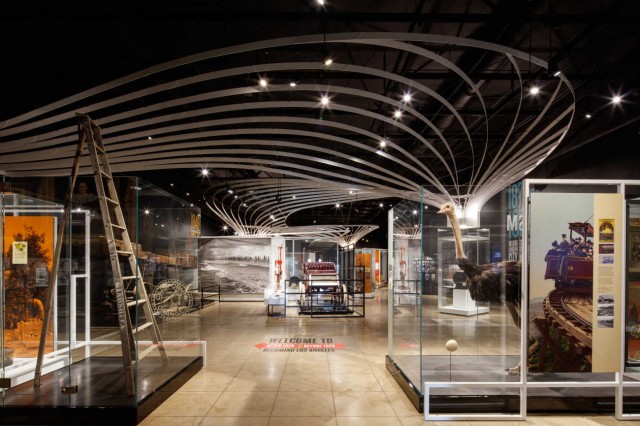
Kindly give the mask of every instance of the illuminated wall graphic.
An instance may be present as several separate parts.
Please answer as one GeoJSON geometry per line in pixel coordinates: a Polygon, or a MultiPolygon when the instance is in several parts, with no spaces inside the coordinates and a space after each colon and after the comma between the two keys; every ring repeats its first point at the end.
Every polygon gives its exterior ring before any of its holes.
{"type": "Polygon", "coordinates": [[[618,358],[612,348],[620,346],[613,341],[621,326],[621,302],[620,260],[621,242],[614,223],[621,223],[621,196],[616,194],[531,193],[529,304],[529,370],[535,372],[595,372],[616,371],[618,358]]]}

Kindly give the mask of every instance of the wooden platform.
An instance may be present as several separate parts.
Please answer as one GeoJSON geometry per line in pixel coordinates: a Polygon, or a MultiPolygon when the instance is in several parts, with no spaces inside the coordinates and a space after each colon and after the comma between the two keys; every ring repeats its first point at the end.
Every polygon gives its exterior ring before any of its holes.
{"type": "Polygon", "coordinates": [[[117,357],[92,357],[41,377],[41,387],[34,388],[32,381],[27,382],[9,389],[5,393],[3,405],[0,409],[0,425],[134,425],[141,421],[201,369],[203,362],[202,357],[172,357],[168,365],[162,366],[160,359],[141,364],[138,370],[138,385],[137,396],[128,396],[125,390],[122,359],[117,357]],[[77,394],[64,395],[60,389],[70,385],[78,385],[77,394]]]}

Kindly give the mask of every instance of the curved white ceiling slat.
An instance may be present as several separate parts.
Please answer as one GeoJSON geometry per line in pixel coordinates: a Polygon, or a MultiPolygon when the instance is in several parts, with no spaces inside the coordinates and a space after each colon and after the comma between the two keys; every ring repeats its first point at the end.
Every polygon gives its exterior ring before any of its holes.
{"type": "MultiPolygon", "coordinates": [[[[77,113],[86,113],[99,124],[114,172],[208,167],[231,174],[244,170],[281,179],[257,178],[242,183],[243,200],[253,199],[254,208],[247,209],[220,191],[213,191],[217,199],[206,200],[210,209],[237,232],[263,234],[286,226],[287,217],[306,209],[351,202],[346,189],[354,187],[359,201],[396,197],[411,199],[435,205],[451,200],[463,210],[472,204],[475,210],[507,185],[523,177],[553,151],[566,134],[574,116],[575,92],[563,74],[547,79],[555,85],[536,103],[525,92],[523,69],[545,71],[548,63],[523,51],[476,40],[430,34],[406,33],[334,33],[266,40],[208,51],[160,64],[82,92],[0,123],[0,171],[14,176],[69,174],[77,140],[74,120],[77,113]],[[509,113],[501,115],[497,100],[504,76],[492,82],[485,72],[480,82],[474,80],[475,68],[456,58],[474,54],[495,56],[493,63],[508,66],[512,82],[504,96],[509,113]],[[434,71],[435,78],[387,67],[387,56],[408,57],[434,71]],[[338,56],[331,67],[308,58],[326,43],[338,56]],[[466,88],[464,102],[456,102],[451,87],[466,88]],[[269,51],[269,62],[253,63],[257,55],[269,51]],[[257,76],[267,76],[268,88],[257,86],[257,76]],[[411,92],[411,102],[401,100],[402,92],[411,92]],[[463,48],[451,59],[449,47],[463,48]],[[330,97],[328,106],[320,103],[322,93],[330,97]],[[275,208],[281,213],[275,220],[270,217],[275,208]],[[297,190],[309,192],[293,199],[297,190]],[[273,201],[283,193],[290,199],[273,201]],[[299,51],[306,57],[298,61],[299,51]]],[[[81,161],[81,173],[91,172],[86,157],[81,161]]]]}

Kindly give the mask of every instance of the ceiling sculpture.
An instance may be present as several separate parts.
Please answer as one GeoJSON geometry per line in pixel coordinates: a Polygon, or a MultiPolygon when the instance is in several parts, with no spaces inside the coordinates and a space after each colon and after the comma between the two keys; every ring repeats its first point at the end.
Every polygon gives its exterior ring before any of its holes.
{"type": "MultiPolygon", "coordinates": [[[[412,33],[333,33],[274,39],[216,49],[157,65],[44,106],[0,123],[0,171],[9,176],[68,175],[77,143],[76,113],[88,114],[100,127],[114,173],[184,168],[214,172],[218,179],[206,199],[209,208],[238,233],[257,234],[285,226],[291,213],[323,205],[340,209],[356,199],[377,204],[388,198],[408,199],[435,206],[451,201],[465,212],[476,212],[487,200],[509,184],[524,177],[559,145],[571,124],[575,109],[575,93],[566,77],[532,54],[487,42],[449,36],[412,33]],[[394,72],[391,64],[402,57],[413,64],[411,72],[394,72]],[[539,91],[535,96],[530,92],[534,85],[539,91]],[[462,93],[452,100],[451,93],[462,93]]],[[[89,158],[82,160],[80,173],[90,174],[89,158]]]]}

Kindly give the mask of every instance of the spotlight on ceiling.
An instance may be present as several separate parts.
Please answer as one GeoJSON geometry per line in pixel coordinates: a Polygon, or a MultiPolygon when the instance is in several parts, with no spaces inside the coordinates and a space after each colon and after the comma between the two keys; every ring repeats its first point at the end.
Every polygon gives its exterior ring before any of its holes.
{"type": "Polygon", "coordinates": [[[290,87],[295,87],[297,86],[297,82],[293,81],[292,81],[289,83],[290,87]]]}
{"type": "Polygon", "coordinates": [[[529,88],[529,92],[530,94],[535,96],[535,95],[539,94],[540,90],[540,89],[537,85],[533,85],[529,88]]]}
{"type": "Polygon", "coordinates": [[[259,85],[264,88],[266,88],[268,84],[268,81],[266,79],[262,78],[259,81],[259,85]]]}
{"type": "Polygon", "coordinates": [[[589,119],[593,117],[592,116],[590,113],[586,113],[585,116],[585,118],[589,119]]]}
{"type": "Polygon", "coordinates": [[[323,62],[324,64],[324,65],[328,66],[332,65],[333,61],[333,59],[329,57],[326,57],[323,62]]]}
{"type": "Polygon", "coordinates": [[[325,106],[329,104],[329,97],[327,95],[323,95],[321,98],[321,105],[325,106]]]}
{"type": "Polygon", "coordinates": [[[323,6],[325,3],[325,1],[323,0],[317,0],[317,2],[318,4],[323,6]]]}
{"type": "Polygon", "coordinates": [[[409,93],[405,93],[407,94],[404,94],[402,100],[404,101],[402,102],[408,103],[410,102],[412,98],[410,94],[409,93]]]}
{"type": "Polygon", "coordinates": [[[402,115],[402,111],[398,110],[396,110],[393,115],[395,119],[399,119],[402,115]]]}
{"type": "Polygon", "coordinates": [[[382,148],[386,147],[387,141],[383,139],[384,140],[381,140],[379,145],[380,147],[381,148],[382,148]]]}
{"type": "Polygon", "coordinates": [[[612,98],[612,103],[615,104],[619,104],[621,102],[622,98],[620,95],[617,95],[612,98]]]}
{"type": "Polygon", "coordinates": [[[207,176],[209,173],[208,169],[204,168],[203,168],[201,172],[201,173],[203,176],[207,176]]]}

